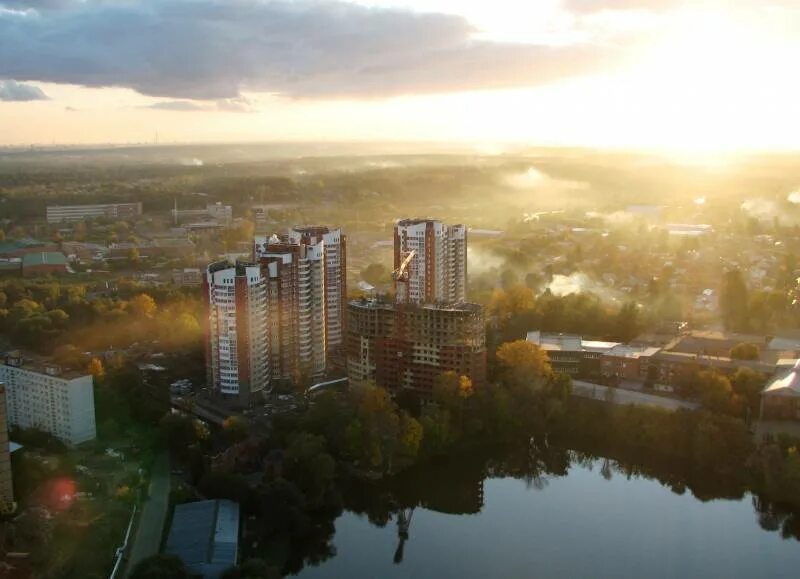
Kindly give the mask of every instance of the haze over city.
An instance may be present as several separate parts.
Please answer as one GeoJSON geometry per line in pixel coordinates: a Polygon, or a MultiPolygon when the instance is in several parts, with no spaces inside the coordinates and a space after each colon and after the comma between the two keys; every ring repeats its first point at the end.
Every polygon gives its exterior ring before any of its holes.
{"type": "Polygon", "coordinates": [[[0,112],[0,145],[104,143],[381,140],[467,142],[490,152],[509,142],[537,145],[650,148],[684,151],[796,150],[800,131],[800,78],[795,72],[800,56],[800,7],[795,0],[686,1],[678,0],[560,0],[469,2],[455,0],[293,1],[227,0],[3,0],[0,4],[0,112]]]}
{"type": "Polygon", "coordinates": [[[0,0],[0,579],[432,579],[792,577],[800,565],[800,0],[0,0]]]}

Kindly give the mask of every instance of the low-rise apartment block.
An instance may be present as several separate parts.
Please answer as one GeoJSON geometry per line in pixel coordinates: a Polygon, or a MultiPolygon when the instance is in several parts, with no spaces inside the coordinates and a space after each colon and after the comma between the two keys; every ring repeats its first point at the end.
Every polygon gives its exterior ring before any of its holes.
{"type": "Polygon", "coordinates": [[[8,425],[23,428],[38,428],[58,438],[68,445],[76,445],[96,438],[96,430],[93,385],[92,375],[63,372],[59,366],[46,363],[29,363],[17,352],[11,352],[0,363],[0,382],[6,387],[6,402],[8,425]]]}
{"type": "Polygon", "coordinates": [[[128,203],[90,204],[83,205],[55,206],[46,206],[46,219],[48,223],[57,223],[81,221],[91,219],[125,219],[134,218],[142,214],[142,202],[128,203]]]}

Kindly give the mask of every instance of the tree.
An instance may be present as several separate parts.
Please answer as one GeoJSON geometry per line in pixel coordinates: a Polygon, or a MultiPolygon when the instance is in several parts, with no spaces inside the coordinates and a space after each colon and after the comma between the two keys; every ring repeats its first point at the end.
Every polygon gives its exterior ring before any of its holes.
{"type": "Polygon", "coordinates": [[[763,375],[749,368],[744,367],[740,367],[733,376],[730,381],[734,392],[746,401],[750,409],[751,413],[755,413],[759,405],[760,394],[766,383],[766,377],[763,375]]]}
{"type": "Polygon", "coordinates": [[[538,346],[525,340],[516,340],[518,341],[504,343],[497,349],[497,359],[501,367],[501,374],[504,384],[509,387],[522,386],[528,387],[540,385],[543,379],[549,379],[553,374],[547,354],[538,346]]]}
{"type": "Polygon", "coordinates": [[[380,263],[371,263],[361,271],[361,278],[372,286],[379,286],[388,283],[390,279],[388,267],[380,263]]]}
{"type": "Polygon", "coordinates": [[[104,378],[105,374],[105,369],[101,360],[97,358],[92,358],[89,362],[87,369],[88,373],[92,375],[96,381],[100,381],[104,378]]]}
{"type": "Polygon", "coordinates": [[[615,321],[615,328],[614,333],[618,336],[620,340],[627,343],[637,336],[639,332],[638,321],[638,308],[635,302],[629,302],[622,305],[615,321]]]}
{"type": "MultiPolygon", "coordinates": [[[[132,247],[128,252],[127,258],[130,263],[137,266],[140,262],[140,253],[137,247],[132,247]]],[[[116,238],[116,235],[113,236],[116,238]]]]}
{"type": "Polygon", "coordinates": [[[180,558],[171,554],[157,554],[142,560],[136,566],[130,576],[131,579],[189,579],[190,576],[184,564],[180,558]]]}
{"type": "Polygon", "coordinates": [[[748,291],[741,270],[735,269],[725,273],[720,294],[720,299],[719,304],[721,317],[726,329],[737,331],[743,331],[747,330],[749,321],[748,306],[748,291]]]}
{"type": "Polygon", "coordinates": [[[150,295],[142,293],[135,296],[128,301],[128,308],[131,313],[138,318],[144,317],[151,318],[157,312],[157,305],[154,299],[150,295]]]}
{"type": "Polygon", "coordinates": [[[729,354],[732,359],[745,360],[758,360],[760,356],[760,350],[757,344],[749,343],[739,343],[732,347],[729,354]]]}
{"type": "Polygon", "coordinates": [[[726,413],[731,411],[731,399],[733,392],[732,386],[728,378],[714,371],[702,371],[697,374],[697,385],[700,401],[704,407],[713,412],[726,413]]]}
{"type": "Polygon", "coordinates": [[[163,442],[175,456],[182,459],[186,457],[187,450],[198,441],[197,430],[194,423],[194,419],[182,414],[169,413],[163,416],[159,422],[159,431],[163,442]]]}
{"type": "Polygon", "coordinates": [[[266,562],[261,559],[254,558],[245,560],[240,566],[229,569],[221,575],[221,579],[280,579],[281,573],[274,567],[269,566],[266,562]]]}
{"type": "Polygon", "coordinates": [[[288,446],[284,454],[284,468],[286,478],[294,483],[305,495],[310,505],[319,507],[323,502],[324,495],[329,490],[334,478],[336,465],[334,459],[327,453],[325,439],[320,436],[300,432],[290,437],[288,446]]]}
{"type": "Polygon", "coordinates": [[[223,422],[223,430],[228,441],[232,443],[240,442],[248,437],[250,429],[248,421],[244,418],[239,416],[228,416],[223,422]]]}

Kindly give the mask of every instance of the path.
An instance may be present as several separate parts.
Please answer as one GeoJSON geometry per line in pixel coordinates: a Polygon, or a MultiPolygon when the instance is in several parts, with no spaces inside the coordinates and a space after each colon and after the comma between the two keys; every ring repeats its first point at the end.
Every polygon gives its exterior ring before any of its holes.
{"type": "MultiPolygon", "coordinates": [[[[696,403],[652,394],[618,388],[614,388],[613,397],[612,401],[616,404],[621,405],[634,405],[655,406],[670,410],[676,410],[682,408],[693,410],[699,406],[696,403]]],[[[598,400],[606,400],[608,387],[578,380],[573,380],[573,395],[585,398],[592,398],[598,400]]]]}
{"type": "Polygon", "coordinates": [[[167,452],[161,452],[154,461],[148,493],[148,497],[143,506],[134,537],[126,570],[127,577],[139,561],[159,552],[169,503],[169,495],[171,483],[169,456],[167,452]]]}

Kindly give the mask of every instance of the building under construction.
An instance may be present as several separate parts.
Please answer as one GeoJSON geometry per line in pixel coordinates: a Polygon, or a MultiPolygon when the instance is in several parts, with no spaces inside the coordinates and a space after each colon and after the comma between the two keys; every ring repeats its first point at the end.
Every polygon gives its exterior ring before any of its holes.
{"type": "Polygon", "coordinates": [[[440,374],[449,371],[469,377],[475,385],[484,384],[486,376],[486,348],[483,307],[473,303],[442,304],[399,304],[379,299],[351,300],[348,310],[347,367],[352,385],[371,381],[396,392],[404,388],[429,397],[440,374]]]}

